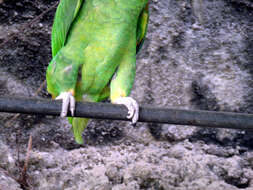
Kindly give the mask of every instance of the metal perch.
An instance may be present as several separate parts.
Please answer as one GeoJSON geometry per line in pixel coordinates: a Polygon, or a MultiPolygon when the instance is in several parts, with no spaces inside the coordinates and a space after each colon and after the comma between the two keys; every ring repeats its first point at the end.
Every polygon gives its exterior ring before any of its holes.
{"type": "MultiPolygon", "coordinates": [[[[226,112],[204,111],[200,110],[188,110],[168,108],[158,108],[142,106],[140,108],[139,122],[144,122],[163,123],[181,125],[189,125],[205,127],[218,128],[245,129],[253,129],[253,114],[238,113],[226,112]]],[[[54,116],[60,115],[61,109],[61,101],[56,101],[44,99],[37,99],[6,97],[0,97],[0,112],[20,113],[29,114],[56,115],[54,116]]],[[[127,113],[127,109],[122,105],[116,105],[108,103],[77,102],[76,105],[75,116],[78,117],[94,118],[99,119],[124,120],[128,120],[126,117],[127,113]]],[[[67,114],[70,116],[70,113],[67,114]]]]}

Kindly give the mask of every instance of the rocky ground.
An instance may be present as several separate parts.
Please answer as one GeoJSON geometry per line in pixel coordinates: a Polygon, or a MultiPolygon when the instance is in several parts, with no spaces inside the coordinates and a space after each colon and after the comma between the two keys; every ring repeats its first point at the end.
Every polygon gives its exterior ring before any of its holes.
{"type": "MultiPolygon", "coordinates": [[[[18,190],[22,189],[49,190],[65,189],[70,190],[122,190],[136,190],[140,189],[155,190],[222,190],[253,189],[253,133],[249,131],[222,129],[205,129],[195,127],[139,123],[134,127],[127,122],[92,120],[84,133],[85,144],[80,146],[75,143],[68,122],[57,117],[22,115],[13,119],[13,114],[1,113],[0,118],[0,189],[18,190]],[[26,178],[22,180],[22,169],[24,165],[28,140],[31,133],[33,141],[26,178]]],[[[148,104],[161,107],[176,107],[180,108],[253,113],[253,3],[249,0],[159,0],[152,0],[150,4],[150,20],[147,38],[137,60],[137,74],[134,88],[131,95],[137,99],[140,104],[148,104]]],[[[50,47],[50,33],[56,0],[0,0],[0,95],[32,97],[36,96],[35,92],[45,79],[45,70],[51,58],[50,47]],[[31,21],[51,7],[53,7],[38,19],[31,21]]],[[[45,98],[50,98],[44,87],[39,96],[45,98]]]]}

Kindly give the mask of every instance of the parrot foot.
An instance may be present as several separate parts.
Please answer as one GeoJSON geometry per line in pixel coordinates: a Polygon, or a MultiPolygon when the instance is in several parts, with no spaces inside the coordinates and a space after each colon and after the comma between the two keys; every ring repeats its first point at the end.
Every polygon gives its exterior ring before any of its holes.
{"type": "Polygon", "coordinates": [[[75,104],[75,99],[72,94],[71,92],[61,92],[63,93],[59,93],[61,94],[54,99],[58,100],[62,99],[62,108],[61,115],[59,116],[63,117],[66,117],[67,115],[69,104],[70,106],[71,115],[74,116],[75,104]]]}
{"type": "Polygon", "coordinates": [[[127,117],[128,119],[132,119],[132,124],[135,124],[137,121],[139,117],[139,106],[138,104],[133,98],[129,97],[121,97],[117,99],[112,103],[118,104],[122,104],[126,106],[128,110],[128,114],[127,117]]]}

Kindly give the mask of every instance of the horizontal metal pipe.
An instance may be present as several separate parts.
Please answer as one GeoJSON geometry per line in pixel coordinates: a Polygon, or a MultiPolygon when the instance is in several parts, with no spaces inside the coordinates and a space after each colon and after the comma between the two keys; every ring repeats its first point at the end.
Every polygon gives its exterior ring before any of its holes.
{"type": "MultiPolygon", "coordinates": [[[[188,125],[205,127],[220,128],[247,129],[253,129],[253,114],[226,112],[205,111],[201,110],[188,110],[168,108],[154,108],[152,107],[140,106],[139,122],[144,122],[163,123],[181,125],[188,125]]],[[[61,101],[59,101],[44,99],[16,98],[12,97],[0,97],[0,112],[20,113],[27,114],[59,115],[61,111],[61,101]]],[[[128,120],[126,117],[127,113],[127,109],[122,105],[118,105],[107,103],[76,102],[75,117],[81,117],[102,119],[121,120],[128,120]]],[[[67,114],[70,116],[70,113],[67,114]]]]}

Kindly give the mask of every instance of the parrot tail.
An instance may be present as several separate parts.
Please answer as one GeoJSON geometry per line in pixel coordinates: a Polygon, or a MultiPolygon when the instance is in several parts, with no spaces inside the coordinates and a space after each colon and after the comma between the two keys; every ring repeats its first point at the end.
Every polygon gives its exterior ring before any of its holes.
{"type": "MultiPolygon", "coordinates": [[[[79,144],[83,144],[84,142],[83,143],[82,133],[86,127],[88,123],[89,119],[87,118],[72,117],[68,117],[69,123],[72,124],[72,131],[74,135],[75,141],[79,144]]],[[[84,99],[81,92],[81,86],[80,88],[81,83],[77,83],[76,92],[76,98],[75,96],[76,101],[82,101],[93,102],[97,102],[102,101],[109,97],[110,93],[110,87],[108,86],[105,87],[100,94],[96,95],[87,95],[84,99]]]]}
{"type": "Polygon", "coordinates": [[[73,117],[69,117],[68,119],[69,121],[72,125],[72,131],[74,135],[75,141],[79,144],[83,144],[84,142],[83,143],[82,133],[86,127],[89,120],[88,118],[83,118],[73,117]]]}

